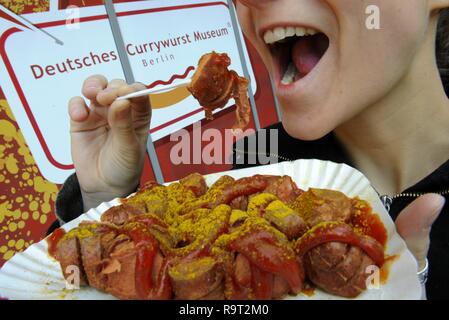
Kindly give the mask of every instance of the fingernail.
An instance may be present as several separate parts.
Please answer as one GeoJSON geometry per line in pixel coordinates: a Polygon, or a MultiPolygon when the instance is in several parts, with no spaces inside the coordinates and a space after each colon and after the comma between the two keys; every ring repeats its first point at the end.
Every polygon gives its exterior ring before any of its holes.
{"type": "Polygon", "coordinates": [[[89,82],[85,82],[87,83],[85,84],[87,88],[98,88],[99,86],[97,81],[87,81],[89,82]]]}

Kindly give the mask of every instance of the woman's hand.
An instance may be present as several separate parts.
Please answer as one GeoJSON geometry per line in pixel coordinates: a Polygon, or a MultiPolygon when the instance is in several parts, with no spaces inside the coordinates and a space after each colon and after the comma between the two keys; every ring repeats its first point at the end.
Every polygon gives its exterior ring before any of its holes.
{"type": "Polygon", "coordinates": [[[83,85],[82,93],[89,101],[89,108],[82,97],[73,97],[69,102],[71,145],[72,156],[81,190],[85,210],[92,208],[104,201],[108,201],[116,197],[123,197],[134,191],[138,184],[142,172],[151,116],[151,111],[148,96],[121,101],[114,101],[117,97],[145,89],[145,85],[137,83],[128,86],[124,80],[113,80],[109,82],[104,76],[96,75],[86,79],[83,85]]]}
{"type": "Polygon", "coordinates": [[[432,225],[439,215],[445,203],[445,198],[436,194],[426,194],[416,199],[405,208],[401,212],[396,220],[396,226],[399,233],[406,243],[408,248],[416,258],[420,271],[426,266],[426,259],[430,243],[430,233],[432,225]]]}

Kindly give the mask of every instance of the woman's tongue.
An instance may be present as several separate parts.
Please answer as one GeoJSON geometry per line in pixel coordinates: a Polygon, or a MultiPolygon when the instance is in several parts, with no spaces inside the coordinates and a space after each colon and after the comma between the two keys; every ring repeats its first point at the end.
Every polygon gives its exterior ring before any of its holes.
{"type": "Polygon", "coordinates": [[[293,62],[297,69],[299,73],[295,76],[295,81],[300,79],[306,76],[318,63],[322,56],[315,47],[313,37],[307,36],[308,37],[303,37],[297,40],[292,49],[292,58],[293,62]]]}

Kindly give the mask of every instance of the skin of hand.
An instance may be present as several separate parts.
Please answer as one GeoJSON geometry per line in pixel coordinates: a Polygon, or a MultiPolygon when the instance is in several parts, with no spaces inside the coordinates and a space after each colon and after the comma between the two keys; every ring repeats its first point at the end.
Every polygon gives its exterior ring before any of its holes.
{"type": "Polygon", "coordinates": [[[438,217],[445,204],[445,198],[437,194],[427,194],[418,198],[412,202],[405,208],[400,213],[395,222],[398,232],[405,241],[409,249],[415,257],[417,259],[419,270],[423,269],[425,265],[430,243],[430,234],[432,225],[438,217]]]}
{"type": "MultiPolygon", "coordinates": [[[[397,218],[395,223],[398,232],[405,241],[408,248],[417,260],[418,266],[418,270],[423,270],[426,264],[426,260],[430,244],[430,234],[432,225],[438,217],[445,204],[445,198],[437,194],[427,194],[418,198],[412,202],[405,208],[401,212],[397,218]]],[[[422,295],[421,299],[427,299],[425,286],[423,285],[422,295]]]]}
{"type": "Polygon", "coordinates": [[[119,101],[115,101],[116,98],[133,92],[146,89],[145,85],[137,83],[128,86],[124,80],[113,80],[109,82],[104,76],[94,75],[85,80],[82,87],[82,94],[89,102],[89,106],[81,96],[71,98],[67,107],[70,117],[71,152],[81,190],[85,210],[98,206],[101,202],[128,195],[138,186],[143,166],[151,116],[151,111],[149,100],[147,96],[119,101]]]}

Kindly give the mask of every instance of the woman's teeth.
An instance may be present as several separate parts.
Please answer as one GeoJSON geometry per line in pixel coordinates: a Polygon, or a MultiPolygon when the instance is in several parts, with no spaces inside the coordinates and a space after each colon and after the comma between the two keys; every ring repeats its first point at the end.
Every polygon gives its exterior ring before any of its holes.
{"type": "Polygon", "coordinates": [[[312,28],[296,27],[277,27],[271,30],[267,30],[263,36],[265,43],[269,44],[273,44],[277,42],[281,41],[289,37],[298,36],[298,37],[314,35],[320,32],[312,28]]]}
{"type": "Polygon", "coordinates": [[[299,72],[294,64],[294,63],[291,62],[288,67],[281,81],[282,84],[287,85],[293,83],[296,77],[299,73],[299,72]]]}

